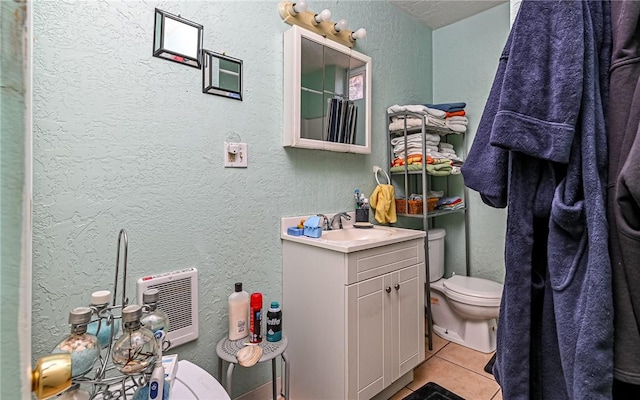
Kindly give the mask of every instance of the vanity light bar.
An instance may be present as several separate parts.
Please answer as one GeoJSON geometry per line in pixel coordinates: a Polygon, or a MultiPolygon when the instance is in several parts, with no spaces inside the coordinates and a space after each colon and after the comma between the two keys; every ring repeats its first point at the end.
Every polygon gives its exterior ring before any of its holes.
{"type": "Polygon", "coordinates": [[[347,24],[346,20],[342,19],[336,23],[328,19],[331,14],[329,10],[324,10],[319,13],[307,10],[306,1],[302,0],[296,2],[292,2],[285,0],[281,0],[278,5],[278,10],[282,20],[290,25],[297,25],[315,33],[339,43],[350,48],[354,46],[356,40],[364,38],[367,31],[361,28],[354,32],[346,28],[347,24]]]}

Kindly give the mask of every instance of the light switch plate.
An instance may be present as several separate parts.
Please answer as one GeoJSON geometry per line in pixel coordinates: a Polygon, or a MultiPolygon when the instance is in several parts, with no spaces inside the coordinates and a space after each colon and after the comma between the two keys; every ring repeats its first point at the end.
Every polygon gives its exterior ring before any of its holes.
{"type": "Polygon", "coordinates": [[[224,168],[244,168],[248,167],[248,162],[247,143],[233,143],[225,142],[223,151],[224,153],[224,168]]]}

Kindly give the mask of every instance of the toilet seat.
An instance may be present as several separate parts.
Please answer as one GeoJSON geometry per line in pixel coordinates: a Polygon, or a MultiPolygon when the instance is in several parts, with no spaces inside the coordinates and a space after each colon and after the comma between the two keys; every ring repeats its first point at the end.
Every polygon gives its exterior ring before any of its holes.
{"type": "Polygon", "coordinates": [[[455,275],[450,278],[443,281],[444,293],[449,299],[463,303],[473,305],[489,307],[500,307],[503,285],[486,279],[457,275],[455,275]]]}

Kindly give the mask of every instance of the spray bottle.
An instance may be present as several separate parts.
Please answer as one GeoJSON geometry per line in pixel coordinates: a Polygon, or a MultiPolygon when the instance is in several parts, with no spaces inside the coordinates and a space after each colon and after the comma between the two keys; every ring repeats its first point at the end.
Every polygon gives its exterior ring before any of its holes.
{"type": "Polygon", "coordinates": [[[262,318],[262,295],[259,291],[251,294],[250,303],[250,343],[258,343],[262,342],[262,334],[261,330],[262,318]]]}

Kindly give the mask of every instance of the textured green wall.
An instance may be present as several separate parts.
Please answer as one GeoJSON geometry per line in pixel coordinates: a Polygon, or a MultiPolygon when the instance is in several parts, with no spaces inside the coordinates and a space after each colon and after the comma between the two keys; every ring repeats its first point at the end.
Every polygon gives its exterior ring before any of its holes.
{"type": "Polygon", "coordinates": [[[20,359],[20,344],[18,328],[19,318],[22,214],[22,201],[24,181],[25,117],[25,93],[23,63],[23,40],[26,11],[25,5],[17,2],[0,1],[0,50],[1,54],[0,69],[0,131],[0,180],[1,184],[0,201],[1,205],[0,234],[1,263],[0,270],[0,352],[0,399],[20,399],[22,377],[20,364],[15,361],[20,359]]]}
{"type": "MultiPolygon", "coordinates": [[[[467,103],[466,109],[469,122],[466,144],[470,148],[484,108],[497,67],[499,58],[509,32],[509,4],[505,3],[472,17],[439,29],[433,32],[433,72],[434,76],[433,97],[435,102],[452,102],[463,101],[467,103]]],[[[476,191],[469,190],[469,218],[471,275],[491,279],[502,282],[504,274],[504,241],[506,226],[506,210],[497,210],[484,205],[476,191]]],[[[446,277],[452,273],[465,274],[463,217],[461,213],[438,219],[439,226],[447,229],[446,254],[446,277]]]]}
{"type": "MultiPolygon", "coordinates": [[[[357,187],[369,195],[375,187],[372,165],[386,165],[385,110],[390,105],[432,100],[431,31],[385,2],[322,1],[309,4],[315,12],[330,7],[335,19],[348,18],[351,28],[366,27],[369,35],[355,49],[373,58],[372,155],[361,155],[283,148],[283,32],[289,27],[279,18],[276,1],[243,2],[239,1],[62,2],[37,0],[34,4],[34,119],[33,358],[46,354],[68,330],[67,317],[69,309],[88,303],[91,291],[112,287],[118,230],[126,228],[129,239],[129,292],[133,299],[137,277],[194,266],[200,270],[200,339],[177,349],[180,357],[202,366],[211,373],[216,373],[215,343],[227,333],[226,303],[234,282],[242,281],[247,291],[263,291],[266,301],[281,300],[281,241],[279,237],[280,217],[334,212],[353,209],[352,192],[357,187]],[[204,48],[244,60],[244,102],[201,94],[202,71],[152,57],[154,6],[204,25],[204,48]],[[226,169],[222,166],[224,137],[234,131],[248,144],[248,169],[226,169]]],[[[268,364],[235,370],[234,397],[271,380],[268,364]]],[[[287,323],[287,304],[283,304],[284,330],[287,323]]]]}

